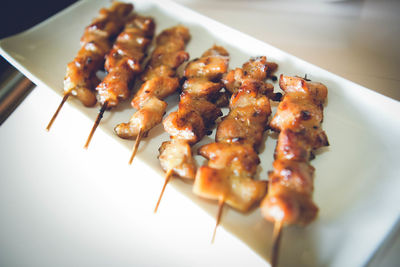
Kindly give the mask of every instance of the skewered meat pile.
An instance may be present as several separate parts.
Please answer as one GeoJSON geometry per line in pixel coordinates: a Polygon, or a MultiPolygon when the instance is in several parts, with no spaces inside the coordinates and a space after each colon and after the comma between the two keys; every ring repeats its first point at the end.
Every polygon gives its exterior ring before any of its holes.
{"type": "Polygon", "coordinates": [[[135,14],[127,22],[124,29],[118,36],[112,48],[106,57],[105,68],[108,73],[102,82],[96,87],[98,99],[102,106],[84,147],[87,148],[96,129],[99,124],[104,112],[107,108],[111,108],[117,106],[119,102],[128,98],[130,94],[130,89],[135,79],[142,71],[141,65],[154,34],[155,26],[154,20],[149,17],[145,17],[135,14]]]}
{"type": "Polygon", "coordinates": [[[59,112],[70,95],[76,96],[84,105],[90,107],[96,105],[96,96],[94,92],[96,85],[100,82],[95,73],[103,68],[104,58],[107,53],[111,48],[113,40],[121,30],[130,14],[133,9],[133,5],[115,1],[109,9],[102,8],[98,17],[94,19],[90,25],[86,27],[83,35],[81,38],[81,47],[77,55],[72,62],[67,65],[66,75],[64,79],[64,95],[61,102],[51,119],[46,128],[49,131],[59,112]]]}
{"type": "Polygon", "coordinates": [[[100,10],[100,15],[86,28],[81,40],[81,48],[73,61],[68,64],[67,71],[64,81],[64,95],[71,94],[75,96],[86,106],[93,106],[96,102],[96,96],[93,90],[99,82],[96,76],[96,72],[103,68],[104,58],[107,53],[111,48],[113,39],[121,30],[133,8],[133,4],[127,4],[115,1],[109,9],[104,8],[100,10]]]}
{"type": "Polygon", "coordinates": [[[277,111],[270,124],[272,130],[279,132],[278,140],[275,152],[274,171],[269,174],[269,189],[268,194],[261,204],[262,213],[266,219],[274,222],[281,221],[285,224],[296,224],[305,225],[309,223],[316,217],[318,209],[312,200],[314,168],[309,164],[309,160],[314,157],[313,151],[321,147],[329,145],[327,137],[321,126],[323,118],[323,104],[327,96],[327,87],[320,83],[310,82],[298,77],[291,77],[281,75],[279,84],[282,90],[286,93],[282,101],[279,105],[277,111]]]}
{"type": "Polygon", "coordinates": [[[279,85],[285,93],[283,100],[279,105],[277,111],[270,124],[271,129],[279,133],[278,140],[275,150],[273,166],[274,170],[269,173],[269,180],[268,193],[261,203],[261,212],[265,219],[274,222],[274,229],[272,246],[271,265],[277,267],[279,245],[283,226],[293,224],[306,225],[312,222],[317,216],[318,208],[312,200],[314,172],[314,167],[308,162],[314,157],[313,150],[329,145],[327,137],[321,126],[323,118],[323,104],[327,97],[327,89],[325,85],[313,82],[297,77],[292,77],[281,75],[279,85]]]}
{"type": "Polygon", "coordinates": [[[126,24],[123,32],[119,34],[111,50],[106,57],[105,68],[108,73],[102,82],[98,85],[96,89],[98,92],[98,100],[102,105],[107,102],[107,108],[115,107],[120,101],[128,98],[132,83],[135,77],[143,71],[141,65],[154,34],[155,26],[154,20],[149,17],[145,17],[138,15],[134,15],[126,24]]]}
{"type": "Polygon", "coordinates": [[[146,133],[161,122],[166,110],[167,103],[162,100],[175,92],[179,86],[179,79],[176,75],[176,69],[184,62],[189,59],[189,54],[184,51],[186,45],[190,38],[189,30],[185,27],[180,25],[163,31],[156,39],[156,47],[151,56],[150,61],[142,77],[144,83],[136,94],[131,103],[133,107],[137,109],[131,118],[128,123],[122,123],[116,126],[114,130],[119,137],[130,139],[136,137],[140,137],[146,133]]]}
{"type": "MultiPolygon", "coordinates": [[[[159,150],[159,159],[167,178],[156,206],[157,210],[166,185],[173,174],[185,178],[194,179],[193,192],[201,197],[220,201],[216,227],[219,222],[224,202],[243,213],[261,201],[261,212],[265,219],[275,223],[272,266],[276,265],[277,249],[282,226],[292,224],[307,225],[316,218],[319,209],[312,201],[314,168],[309,162],[313,159],[315,150],[329,145],[327,137],[321,126],[323,119],[323,105],[327,97],[327,88],[323,84],[312,82],[306,79],[281,75],[279,85],[285,94],[272,120],[268,123],[271,113],[270,100],[279,101],[283,95],[274,92],[273,85],[265,81],[269,78],[274,79],[273,74],[279,65],[268,61],[265,56],[252,58],[241,67],[228,72],[229,54],[223,47],[214,45],[200,57],[189,62],[184,71],[184,81],[178,109],[163,120],[164,130],[170,134],[170,141],[163,142],[159,150]],[[258,154],[265,131],[268,127],[279,134],[274,156],[273,171],[269,172],[269,182],[254,179],[260,160],[258,154]],[[208,160],[208,164],[197,168],[192,152],[192,146],[201,140],[210,130],[222,113],[220,107],[227,95],[231,95],[229,102],[229,112],[218,125],[214,142],[200,147],[198,153],[208,160]]],[[[130,13],[134,5],[116,2],[109,9],[100,9],[100,15],[86,28],[81,40],[81,47],[76,57],[67,66],[67,71],[64,81],[64,98],[49,124],[48,130],[63,104],[70,95],[76,96],[85,106],[94,106],[98,100],[103,106],[86,143],[86,147],[105,110],[117,106],[120,101],[128,98],[134,80],[143,71],[141,66],[154,34],[155,24],[152,18],[130,13]],[[108,74],[101,83],[95,73],[104,67],[108,74]],[[94,87],[97,91],[97,101],[94,87]]],[[[190,58],[185,49],[191,37],[188,29],[181,24],[163,31],[156,37],[156,46],[141,77],[143,83],[131,102],[136,111],[128,122],[117,125],[114,130],[119,137],[129,139],[136,138],[132,160],[142,137],[147,135],[150,130],[161,122],[168,104],[162,100],[177,91],[180,85],[177,68],[190,58]]]]}
{"type": "MultiPolygon", "coordinates": [[[[218,126],[216,134],[216,142],[201,147],[199,153],[209,160],[207,165],[200,167],[197,172],[193,189],[194,193],[202,197],[219,201],[220,207],[225,203],[241,211],[246,211],[262,198],[265,194],[267,189],[267,182],[253,179],[260,161],[256,152],[262,141],[263,133],[267,127],[268,119],[271,113],[270,101],[267,95],[274,97],[273,86],[264,81],[270,74],[265,56],[251,59],[240,68],[230,71],[224,78],[225,87],[233,93],[229,105],[229,113],[218,126]]],[[[218,214],[217,225],[219,220],[218,214]]]]}
{"type": "Polygon", "coordinates": [[[162,167],[167,174],[166,181],[161,194],[160,199],[170,176],[174,174],[184,178],[195,179],[196,165],[192,155],[191,146],[202,139],[218,117],[222,115],[220,108],[213,102],[218,101],[223,84],[221,82],[222,75],[227,72],[229,61],[229,53],[222,47],[216,45],[209,49],[199,58],[188,63],[183,74],[186,79],[183,85],[178,110],[169,114],[163,121],[164,128],[170,135],[171,140],[163,143],[159,150],[159,159],[162,167]]]}

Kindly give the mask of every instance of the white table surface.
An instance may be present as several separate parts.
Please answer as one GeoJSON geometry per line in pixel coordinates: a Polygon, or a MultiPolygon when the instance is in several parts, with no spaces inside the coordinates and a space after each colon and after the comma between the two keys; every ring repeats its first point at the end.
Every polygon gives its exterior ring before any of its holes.
{"type": "MultiPolygon", "coordinates": [[[[139,164],[131,166],[112,157],[113,147],[105,141],[109,138],[101,132],[97,133],[88,151],[81,149],[92,122],[67,105],[64,111],[70,113],[71,121],[62,121],[62,113],[49,134],[44,130],[53,110],[37,105],[42,99],[58,102],[60,97],[44,88],[36,88],[0,128],[0,219],[0,266],[129,266],[129,259],[118,258],[119,262],[110,261],[113,257],[122,254],[111,249],[126,241],[125,232],[108,229],[122,213],[134,200],[143,203],[143,210],[137,211],[143,216],[148,216],[155,232],[143,231],[143,238],[162,240],[178,238],[179,242],[209,233],[211,220],[206,222],[207,226],[195,233],[190,228],[191,218],[177,212],[176,206],[189,211],[193,206],[177,194],[169,193],[159,215],[160,220],[174,216],[180,219],[177,225],[162,226],[154,217],[151,211],[160,188],[159,184],[140,187],[133,175],[151,175],[151,171],[139,164]],[[148,199],[135,199],[135,192],[156,186],[156,190],[149,192],[148,199]],[[189,235],[176,237],[172,233],[179,230],[189,235]],[[132,177],[125,177],[125,173],[133,173],[132,177]],[[110,151],[106,156],[101,151],[110,151]],[[113,210],[118,206],[122,210],[113,210]],[[104,209],[107,213],[98,213],[104,209]],[[59,151],[64,151],[61,158],[59,151]]],[[[400,101],[400,80],[397,75],[400,69],[400,1],[352,1],[336,2],[314,1],[204,1],[178,0],[183,4],[197,11],[352,81],[400,101]]],[[[385,245],[378,258],[372,262],[372,266],[396,266],[400,259],[400,238],[396,238],[385,245]]],[[[143,259],[141,266],[146,266],[145,259],[154,255],[145,250],[153,244],[130,240],[140,249],[122,255],[134,254],[138,259],[143,259]]],[[[208,244],[200,244],[199,249],[218,254],[225,250],[217,244],[209,250],[208,244]]],[[[139,228],[144,223],[136,220],[134,214],[126,215],[125,223],[139,228]]],[[[194,252],[182,257],[181,267],[190,262],[194,252]]],[[[171,255],[176,255],[177,245],[170,245],[171,255]]],[[[254,259],[253,265],[261,264],[258,259],[254,259]]],[[[238,250],[247,249],[237,246],[238,250]]],[[[215,262],[221,266],[224,262],[215,262]]]]}

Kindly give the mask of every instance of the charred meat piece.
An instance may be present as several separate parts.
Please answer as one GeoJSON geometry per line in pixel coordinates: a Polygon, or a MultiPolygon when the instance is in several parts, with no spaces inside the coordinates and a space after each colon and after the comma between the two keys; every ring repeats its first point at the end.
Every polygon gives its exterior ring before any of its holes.
{"type": "Polygon", "coordinates": [[[222,79],[226,89],[233,94],[246,83],[253,87],[258,87],[258,92],[266,95],[273,100],[274,96],[272,94],[274,88],[272,84],[264,82],[270,75],[276,71],[277,67],[276,63],[267,62],[265,55],[260,57],[252,58],[241,67],[243,68],[237,68],[228,72],[222,79]],[[270,69],[269,65],[274,69],[270,69]]]}
{"type": "Polygon", "coordinates": [[[271,113],[271,109],[269,100],[265,95],[257,93],[257,89],[249,93],[246,91],[240,91],[233,95],[230,102],[230,112],[218,126],[216,134],[216,141],[229,143],[234,142],[251,145],[256,149],[259,147],[262,141],[264,131],[266,130],[268,119],[271,113]]]}

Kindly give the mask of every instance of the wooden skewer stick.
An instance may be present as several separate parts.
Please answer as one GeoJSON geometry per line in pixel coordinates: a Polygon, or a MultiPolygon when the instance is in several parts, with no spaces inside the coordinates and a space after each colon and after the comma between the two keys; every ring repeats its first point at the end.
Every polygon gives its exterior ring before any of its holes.
{"type": "Polygon", "coordinates": [[[52,117],[46,128],[47,131],[49,131],[58,114],[66,101],[70,95],[70,93],[65,93],[62,99],[62,100],[53,116],[52,117]]]}
{"type": "Polygon", "coordinates": [[[108,101],[105,101],[100,110],[95,121],[90,133],[84,146],[85,149],[87,149],[89,145],[94,133],[98,126],[108,105],[108,101]]]}
{"type": "Polygon", "coordinates": [[[157,212],[159,205],[165,190],[166,186],[168,183],[171,177],[172,177],[173,171],[171,168],[170,170],[168,170],[165,177],[165,181],[161,192],[155,207],[154,212],[155,213],[157,212]]]}
{"type": "Polygon", "coordinates": [[[138,149],[138,147],[140,143],[144,133],[143,130],[143,128],[141,128],[140,127],[139,132],[136,138],[132,152],[129,162],[129,164],[132,164],[134,158],[138,149]]]}
{"type": "Polygon", "coordinates": [[[274,226],[272,242],[271,262],[271,267],[276,267],[278,263],[279,250],[280,242],[282,234],[283,225],[282,221],[275,221],[274,226]]]}
{"type": "Polygon", "coordinates": [[[212,238],[211,243],[214,243],[215,238],[216,234],[217,228],[219,225],[223,209],[224,204],[224,200],[225,199],[221,198],[218,203],[218,211],[216,219],[216,224],[214,229],[212,238]]]}

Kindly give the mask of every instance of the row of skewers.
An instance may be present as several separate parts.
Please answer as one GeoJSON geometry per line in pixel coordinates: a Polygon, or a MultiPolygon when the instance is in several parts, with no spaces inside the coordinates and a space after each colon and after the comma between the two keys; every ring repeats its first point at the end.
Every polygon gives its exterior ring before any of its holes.
{"type": "Polygon", "coordinates": [[[156,212],[166,186],[172,176],[194,180],[193,192],[201,197],[218,201],[219,206],[213,240],[221,217],[222,209],[225,204],[244,212],[261,202],[261,211],[265,219],[274,223],[272,266],[277,266],[278,248],[283,226],[291,224],[306,225],[315,219],[318,209],[312,200],[314,168],[309,163],[316,149],[328,145],[328,139],[321,127],[323,116],[323,105],[327,95],[327,89],[322,83],[314,83],[304,78],[280,75],[279,84],[285,95],[274,92],[274,86],[266,80],[275,78],[274,74],[278,67],[276,63],[268,62],[265,56],[252,58],[241,67],[229,71],[229,54],[223,47],[215,45],[206,51],[199,57],[186,64],[182,79],[177,75],[177,69],[190,58],[185,48],[190,39],[189,29],[181,25],[164,30],[155,39],[155,47],[143,69],[143,64],[155,32],[155,23],[153,18],[132,13],[133,5],[114,1],[110,8],[100,10],[99,16],[86,28],[81,40],[81,47],[76,57],[68,64],[64,85],[64,97],[48,126],[48,131],[68,97],[75,96],[86,106],[93,106],[99,101],[101,108],[85,145],[87,147],[105,111],[128,99],[135,80],[140,77],[142,84],[130,103],[137,110],[128,122],[117,125],[114,130],[119,137],[136,140],[130,160],[131,164],[141,140],[152,128],[161,123],[171,139],[161,144],[158,157],[162,168],[167,175],[155,208],[156,212]],[[273,171],[269,172],[268,181],[254,179],[260,159],[258,155],[267,128],[279,133],[274,155],[273,171]],[[198,167],[193,154],[193,146],[212,130],[216,123],[215,142],[200,147],[197,152],[208,160],[206,165],[198,167]],[[164,98],[181,90],[178,110],[171,113],[163,120],[167,105],[164,98]],[[275,116],[270,121],[271,109],[270,101],[280,101],[275,116]],[[95,74],[104,67],[107,74],[101,83],[95,74]],[[222,114],[221,107],[229,105],[229,113],[221,119],[222,114]]]}

